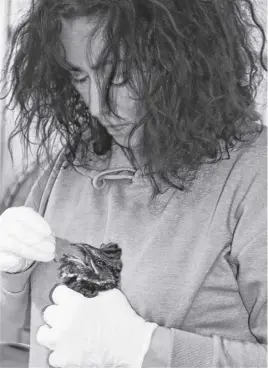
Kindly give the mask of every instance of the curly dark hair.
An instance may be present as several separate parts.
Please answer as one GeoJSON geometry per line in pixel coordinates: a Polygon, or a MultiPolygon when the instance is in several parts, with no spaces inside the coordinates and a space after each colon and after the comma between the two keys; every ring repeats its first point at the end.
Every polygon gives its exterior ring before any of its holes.
{"type": "MultiPolygon", "coordinates": [[[[14,131],[9,138],[9,143],[19,132],[24,137],[26,146],[30,145],[30,132],[34,132],[41,139],[37,154],[38,158],[43,148],[48,147],[49,137],[56,132],[61,138],[69,164],[75,167],[74,160],[79,149],[82,153],[80,165],[86,161],[88,166],[93,156],[100,158],[111,153],[112,137],[90,112],[73,85],[67,63],[62,56],[62,46],[60,40],[61,18],[72,19],[83,16],[97,17],[105,22],[105,45],[99,67],[111,53],[115,62],[108,80],[105,101],[113,114],[109,96],[117,66],[119,42],[126,50],[124,61],[125,72],[129,83],[135,89],[135,70],[139,73],[140,84],[136,92],[147,113],[137,125],[145,125],[141,145],[141,153],[146,159],[143,171],[149,178],[154,190],[153,198],[161,192],[157,180],[184,191],[195,177],[201,164],[205,162],[213,163],[223,158],[223,150],[228,154],[237,142],[245,141],[259,132],[256,122],[261,120],[256,108],[255,98],[259,84],[263,78],[263,70],[266,70],[264,51],[266,40],[264,31],[257,18],[255,10],[251,0],[226,0],[222,1],[204,0],[59,0],[39,0],[30,9],[15,30],[6,60],[5,74],[10,76],[10,97],[7,108],[14,102],[19,108],[14,131]],[[252,28],[259,33],[262,43],[261,51],[256,52],[251,35],[252,28]],[[83,138],[84,129],[91,129],[91,138],[83,138]]],[[[128,151],[134,166],[136,161],[130,144],[135,126],[129,138],[128,151]]]]}

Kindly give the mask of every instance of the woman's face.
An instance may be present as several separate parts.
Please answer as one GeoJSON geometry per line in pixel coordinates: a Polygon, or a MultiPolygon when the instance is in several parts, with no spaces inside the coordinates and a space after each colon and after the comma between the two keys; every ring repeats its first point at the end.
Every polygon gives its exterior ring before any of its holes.
{"type": "MultiPolygon", "coordinates": [[[[84,17],[79,19],[69,20],[62,19],[62,27],[61,40],[66,52],[66,60],[73,66],[72,75],[72,83],[88,107],[91,114],[107,129],[108,133],[112,135],[115,141],[126,147],[128,146],[128,136],[134,125],[142,118],[143,114],[139,103],[133,99],[134,93],[127,84],[119,86],[111,86],[111,93],[113,104],[113,109],[123,120],[119,119],[110,112],[102,101],[97,76],[97,72],[92,67],[96,62],[104,44],[101,31],[93,34],[97,24],[96,22],[84,17]],[[89,38],[91,43],[88,42],[89,38]]],[[[142,128],[141,126],[134,134],[131,139],[131,145],[134,148],[139,145],[142,128]]],[[[111,67],[107,63],[107,70],[102,72],[105,78],[111,67]]],[[[99,77],[101,78],[100,72],[98,72],[99,77]]]]}

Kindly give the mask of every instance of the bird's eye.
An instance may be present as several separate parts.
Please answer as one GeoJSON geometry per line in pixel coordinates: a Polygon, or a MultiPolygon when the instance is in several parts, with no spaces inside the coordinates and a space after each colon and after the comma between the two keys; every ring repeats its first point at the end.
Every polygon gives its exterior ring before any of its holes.
{"type": "Polygon", "coordinates": [[[96,263],[97,265],[102,267],[106,266],[106,263],[105,262],[101,260],[97,260],[96,263]]]}

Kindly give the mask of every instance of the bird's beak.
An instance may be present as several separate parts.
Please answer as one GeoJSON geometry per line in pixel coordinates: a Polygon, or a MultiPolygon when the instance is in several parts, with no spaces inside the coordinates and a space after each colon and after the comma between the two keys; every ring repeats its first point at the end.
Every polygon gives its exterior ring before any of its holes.
{"type": "Polygon", "coordinates": [[[55,255],[54,259],[53,259],[55,263],[59,263],[59,257],[56,252],[55,255]]]}

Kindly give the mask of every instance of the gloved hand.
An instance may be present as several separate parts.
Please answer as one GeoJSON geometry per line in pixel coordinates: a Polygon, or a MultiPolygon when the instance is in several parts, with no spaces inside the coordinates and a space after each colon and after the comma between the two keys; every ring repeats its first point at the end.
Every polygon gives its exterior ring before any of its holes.
{"type": "Polygon", "coordinates": [[[3,271],[11,273],[22,272],[28,268],[36,261],[47,262],[52,260],[55,256],[55,239],[47,222],[36,212],[31,208],[22,206],[20,207],[11,207],[4,211],[0,217],[0,271],[3,271]]]}
{"type": "Polygon", "coordinates": [[[46,308],[42,314],[46,324],[40,327],[37,333],[37,339],[38,343],[53,351],[49,356],[49,362],[51,366],[60,368],[75,367],[87,368],[91,367],[112,368],[118,367],[141,368],[145,355],[148,350],[153,332],[158,324],[147,322],[134,311],[126,298],[120,290],[116,289],[101,292],[95,298],[87,298],[63,285],[58,285],[52,293],[52,299],[54,303],[46,308]]]}

